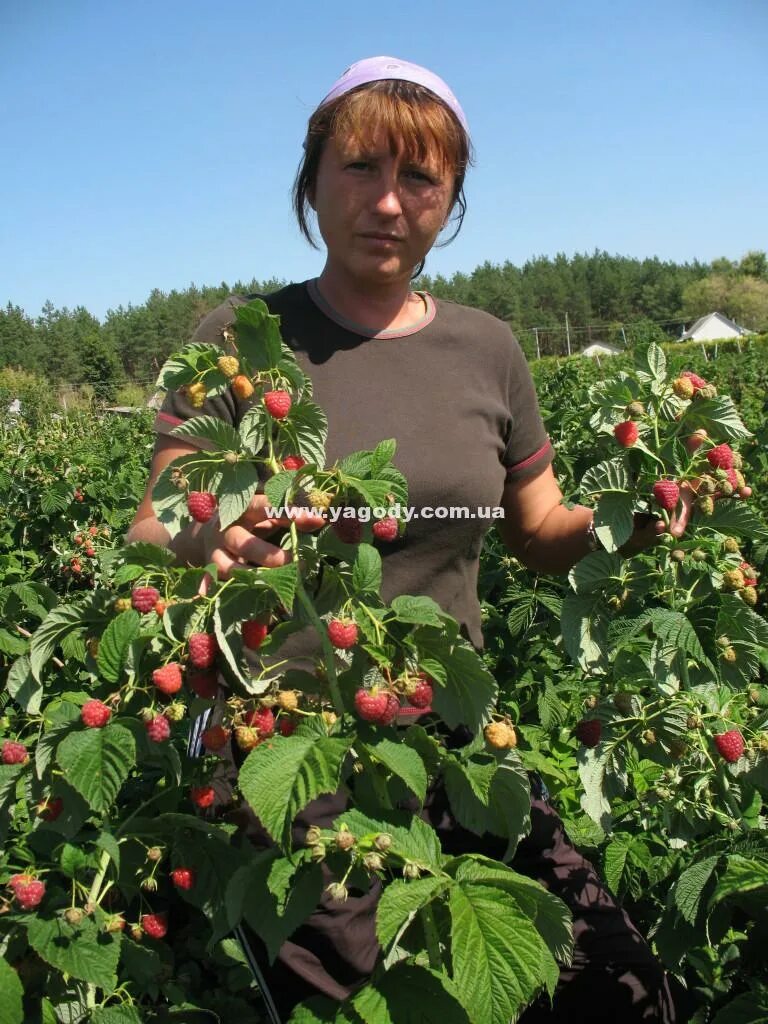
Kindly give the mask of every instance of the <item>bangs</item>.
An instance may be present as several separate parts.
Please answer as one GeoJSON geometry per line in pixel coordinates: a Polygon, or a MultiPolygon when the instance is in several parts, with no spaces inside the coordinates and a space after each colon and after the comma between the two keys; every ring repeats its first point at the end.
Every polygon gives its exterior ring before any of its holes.
{"type": "Polygon", "coordinates": [[[441,170],[460,174],[466,170],[468,155],[464,132],[457,120],[447,107],[427,90],[413,83],[398,81],[386,81],[347,94],[333,113],[328,126],[329,134],[340,140],[353,142],[366,148],[371,148],[382,132],[386,135],[392,155],[403,153],[407,160],[416,163],[437,163],[441,170]]]}

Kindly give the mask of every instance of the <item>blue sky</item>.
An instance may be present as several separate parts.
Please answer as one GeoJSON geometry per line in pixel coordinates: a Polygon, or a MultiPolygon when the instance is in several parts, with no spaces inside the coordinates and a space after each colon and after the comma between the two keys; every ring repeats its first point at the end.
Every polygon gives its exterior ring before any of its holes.
{"type": "Polygon", "coordinates": [[[427,273],[469,272],[483,261],[521,263],[531,256],[603,249],[624,255],[706,261],[768,247],[768,201],[764,182],[768,156],[768,5],[762,0],[560,0],[356,3],[336,2],[257,3],[253,0],[35,0],[3,0],[0,14],[0,305],[10,300],[35,317],[47,298],[57,306],[85,306],[101,318],[109,308],[145,301],[149,292],[253,277],[301,280],[320,272],[323,259],[303,241],[292,219],[289,196],[308,115],[346,65],[365,56],[389,54],[427,65],[446,78],[466,110],[478,155],[467,184],[469,211],[461,234],[453,244],[429,257],[427,273]]]}

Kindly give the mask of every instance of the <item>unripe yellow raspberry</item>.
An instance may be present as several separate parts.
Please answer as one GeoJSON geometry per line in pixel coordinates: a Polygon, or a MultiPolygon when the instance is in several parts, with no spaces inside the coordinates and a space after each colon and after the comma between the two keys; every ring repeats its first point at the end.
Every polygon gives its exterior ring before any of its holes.
{"type": "Polygon", "coordinates": [[[333,497],[330,493],[319,490],[314,490],[310,492],[308,497],[309,503],[313,508],[321,510],[326,510],[332,505],[333,497]]]}
{"type": "Polygon", "coordinates": [[[217,366],[221,373],[228,378],[234,377],[239,373],[240,367],[239,360],[233,356],[224,355],[218,358],[217,362],[217,366]]]}
{"type": "Polygon", "coordinates": [[[230,386],[233,393],[241,400],[245,400],[251,397],[254,392],[254,388],[253,384],[249,378],[243,374],[239,374],[232,379],[230,386]]]}
{"type": "Polygon", "coordinates": [[[285,711],[294,711],[298,706],[298,697],[295,691],[285,690],[287,691],[280,691],[277,697],[277,702],[280,708],[285,711]]]}
{"type": "Polygon", "coordinates": [[[486,726],[484,730],[484,737],[489,746],[495,749],[510,749],[516,747],[517,743],[517,737],[514,728],[507,722],[493,722],[486,726]]]}
{"type": "Polygon", "coordinates": [[[723,589],[730,591],[742,590],[745,585],[744,575],[740,569],[735,569],[723,572],[723,589]]]}
{"type": "Polygon", "coordinates": [[[201,408],[204,404],[206,399],[207,391],[206,385],[202,382],[197,382],[187,386],[186,391],[187,399],[194,408],[201,408]]]}

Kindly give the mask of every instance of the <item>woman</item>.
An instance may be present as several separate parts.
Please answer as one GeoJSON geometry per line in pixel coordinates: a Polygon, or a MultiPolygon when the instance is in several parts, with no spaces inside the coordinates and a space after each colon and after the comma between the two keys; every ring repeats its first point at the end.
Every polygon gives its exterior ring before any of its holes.
{"type": "MultiPolygon", "coordinates": [[[[596,546],[590,509],[565,507],[551,467],[553,452],[542,423],[526,361],[506,326],[488,314],[412,291],[410,283],[443,230],[453,222],[459,230],[465,209],[463,184],[471,153],[466,118],[444,81],[424,68],[385,56],[353,64],[337,82],[310,118],[304,156],[294,187],[294,204],[301,230],[314,245],[308,222],[313,210],[327,253],[320,277],[264,297],[272,312],[280,314],[282,334],[312,378],[315,397],[328,416],[327,463],[390,436],[398,440],[396,463],[408,481],[412,506],[503,506],[505,517],[499,528],[506,546],[533,570],[563,573],[596,546]]],[[[567,902],[574,914],[576,945],[575,965],[563,971],[554,1009],[532,1006],[524,1021],[675,1020],[674,1011],[662,970],[587,862],[570,846],[538,780],[533,779],[532,834],[521,844],[512,866],[539,880],[567,902]]],[[[412,519],[403,537],[385,550],[382,598],[388,602],[399,593],[428,594],[457,619],[475,647],[483,647],[476,579],[483,536],[491,524],[487,519],[412,519]]],[[[293,1004],[318,992],[341,1000],[366,978],[378,955],[373,926],[376,891],[335,908],[327,905],[288,941],[266,979],[280,1013],[287,1017],[293,1004]]],[[[214,563],[223,577],[237,564],[276,566],[291,558],[271,536],[289,521],[265,518],[266,498],[258,495],[240,521],[222,532],[214,522],[189,528],[170,542],[180,560],[200,565],[214,563]]],[[[177,423],[201,412],[176,393],[169,394],[157,421],[158,438],[148,488],[128,537],[169,545],[168,534],[152,514],[151,485],[168,462],[194,449],[169,434],[177,423]]],[[[459,828],[436,797],[428,811],[448,850],[479,849],[479,839],[459,828]]],[[[233,319],[234,298],[208,315],[194,339],[217,342],[233,319]]],[[[207,402],[203,410],[237,424],[248,404],[228,393],[207,402]]],[[[344,808],[337,795],[314,802],[301,818],[323,826],[344,808]]],[[[281,648],[281,657],[309,653],[299,633],[281,648]]],[[[632,546],[649,544],[663,525],[658,523],[638,532],[632,546]]],[[[242,825],[256,840],[259,823],[243,820],[242,825]]],[[[299,523],[310,530],[317,521],[307,514],[299,523]]]]}

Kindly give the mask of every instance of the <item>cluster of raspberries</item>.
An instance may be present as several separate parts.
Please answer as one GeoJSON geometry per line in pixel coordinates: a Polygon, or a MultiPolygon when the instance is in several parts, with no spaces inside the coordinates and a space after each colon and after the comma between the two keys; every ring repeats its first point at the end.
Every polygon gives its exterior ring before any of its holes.
{"type": "MultiPolygon", "coordinates": [[[[359,688],[356,692],[354,698],[355,711],[362,720],[376,724],[388,726],[392,724],[400,710],[400,699],[397,694],[389,690],[359,688]]],[[[416,684],[408,689],[405,698],[409,705],[420,710],[428,710],[431,706],[433,695],[433,686],[424,673],[419,673],[416,684]]]]}

